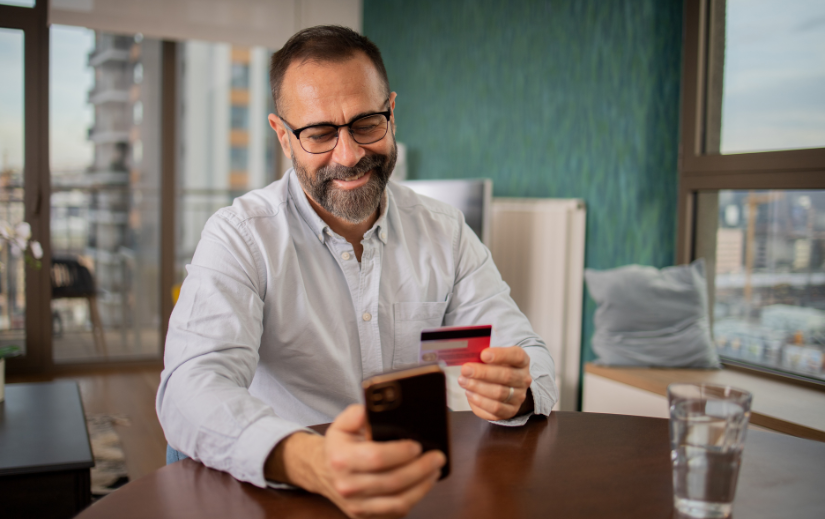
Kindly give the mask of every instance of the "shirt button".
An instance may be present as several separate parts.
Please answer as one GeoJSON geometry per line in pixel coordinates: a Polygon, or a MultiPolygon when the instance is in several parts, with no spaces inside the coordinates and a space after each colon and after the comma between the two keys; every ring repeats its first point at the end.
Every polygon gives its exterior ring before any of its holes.
{"type": "Polygon", "coordinates": [[[362,315],[362,319],[365,321],[370,321],[372,317],[370,313],[365,313],[362,315]]]}
{"type": "Polygon", "coordinates": [[[341,256],[343,260],[349,260],[351,256],[349,252],[343,252],[341,256]]]}
{"type": "Polygon", "coordinates": [[[387,236],[385,232],[382,232],[381,235],[382,240],[386,240],[387,236]]]}
{"type": "Polygon", "coordinates": [[[324,239],[322,234],[318,234],[318,237],[321,242],[325,241],[324,240],[324,239]]]}

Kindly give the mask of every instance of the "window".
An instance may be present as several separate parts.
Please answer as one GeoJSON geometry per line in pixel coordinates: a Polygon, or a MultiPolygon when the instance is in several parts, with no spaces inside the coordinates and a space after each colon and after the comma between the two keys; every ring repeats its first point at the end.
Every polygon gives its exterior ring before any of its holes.
{"type": "Polygon", "coordinates": [[[244,130],[248,128],[248,106],[237,106],[233,105],[230,109],[230,125],[232,129],[240,129],[244,130]]]}
{"type": "Polygon", "coordinates": [[[249,88],[250,68],[248,63],[233,62],[231,65],[231,87],[234,89],[244,90],[249,88]]]}
{"type": "MultiPolygon", "coordinates": [[[[143,120],[143,105],[142,101],[138,100],[133,103],[133,121],[132,121],[135,126],[139,126],[143,120]]],[[[140,83],[135,82],[136,85],[140,83]]]]}
{"type": "Polygon", "coordinates": [[[252,189],[260,188],[275,180],[275,159],[279,150],[275,134],[268,125],[267,114],[274,112],[270,91],[268,72],[270,52],[262,47],[242,48],[223,43],[188,41],[179,44],[180,80],[182,87],[177,101],[181,127],[179,139],[181,150],[176,219],[178,228],[176,248],[175,281],[181,283],[185,276],[185,265],[190,262],[206,221],[220,207],[231,205],[234,198],[252,189]]]}
{"type": "Polygon", "coordinates": [[[822,25],[825,18],[825,3],[795,0],[785,2],[742,0],[728,0],[725,5],[724,26],[724,44],[721,104],[721,128],[719,152],[725,154],[825,147],[825,64],[825,32],[822,25]]]}
{"type": "Polygon", "coordinates": [[[230,147],[230,171],[246,171],[248,163],[248,151],[246,148],[238,147],[230,147]]]}
{"type": "Polygon", "coordinates": [[[685,5],[685,41],[680,170],[678,257],[683,262],[705,257],[715,340],[723,363],[774,372],[790,377],[825,382],[825,96],[825,34],[819,21],[825,17],[825,4],[795,0],[762,0],[756,3],[740,0],[688,0],[685,5]]]}
{"type": "MultiPolygon", "coordinates": [[[[4,79],[0,83],[0,220],[13,228],[24,221],[24,46],[25,35],[22,30],[0,28],[0,68],[4,74],[4,79]]],[[[9,246],[0,246],[0,346],[14,345],[24,349],[26,340],[25,321],[26,317],[25,262],[22,255],[13,251],[9,246]]]]}
{"type": "Polygon", "coordinates": [[[708,259],[709,277],[713,282],[713,332],[719,353],[725,360],[780,370],[825,381],[823,366],[825,343],[825,190],[722,190],[717,193],[699,193],[699,211],[717,211],[716,234],[699,235],[698,250],[708,259]]]}
{"type": "MultiPolygon", "coordinates": [[[[45,131],[48,127],[48,114],[41,108],[48,104],[48,93],[42,72],[48,56],[47,35],[47,2],[9,1],[0,3],[0,69],[3,75],[0,84],[0,213],[0,217],[12,225],[25,222],[30,225],[33,239],[40,242],[48,254],[48,208],[40,203],[48,168],[45,131]]],[[[7,359],[6,368],[10,373],[42,370],[49,362],[47,345],[50,337],[48,330],[49,315],[48,308],[50,286],[48,268],[40,268],[4,247],[0,254],[0,346],[18,346],[23,355],[7,359]]]]}
{"type": "Polygon", "coordinates": [[[160,246],[159,186],[160,182],[160,110],[161,42],[153,39],[99,32],[84,28],[52,25],[50,38],[51,250],[53,286],[51,309],[53,359],[57,363],[125,359],[158,359],[162,353],[159,280],[160,246]]]}
{"type": "Polygon", "coordinates": [[[47,1],[28,8],[0,2],[0,65],[4,74],[0,87],[0,217],[14,223],[28,221],[46,256],[41,269],[0,250],[0,345],[21,345],[25,355],[7,360],[8,373],[38,373],[58,364],[159,359],[175,282],[182,280],[207,217],[248,190],[264,186],[275,179],[280,149],[265,116],[273,111],[268,82],[269,50],[193,41],[179,43],[47,23],[47,1]],[[61,283],[79,271],[87,273],[93,287],[82,294],[61,293],[61,283]],[[49,81],[40,73],[49,66],[49,81]]]}

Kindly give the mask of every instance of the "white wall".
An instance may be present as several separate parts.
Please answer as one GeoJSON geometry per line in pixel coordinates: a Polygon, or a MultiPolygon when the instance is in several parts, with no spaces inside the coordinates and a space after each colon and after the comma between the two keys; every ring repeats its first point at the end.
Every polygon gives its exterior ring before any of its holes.
{"type": "Polygon", "coordinates": [[[669,411],[667,398],[660,395],[589,373],[585,373],[582,410],[586,412],[629,415],[662,418],[669,418],[669,411]]]}

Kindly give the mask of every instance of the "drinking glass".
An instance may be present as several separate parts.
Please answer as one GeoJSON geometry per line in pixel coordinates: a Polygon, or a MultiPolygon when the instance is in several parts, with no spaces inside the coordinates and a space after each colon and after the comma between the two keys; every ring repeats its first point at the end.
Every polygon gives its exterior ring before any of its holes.
{"type": "Polygon", "coordinates": [[[743,447],[751,409],[752,395],[746,391],[727,386],[707,384],[671,384],[668,388],[670,420],[671,453],[673,472],[674,505],[678,512],[689,517],[706,518],[724,518],[731,514],[743,447]]]}

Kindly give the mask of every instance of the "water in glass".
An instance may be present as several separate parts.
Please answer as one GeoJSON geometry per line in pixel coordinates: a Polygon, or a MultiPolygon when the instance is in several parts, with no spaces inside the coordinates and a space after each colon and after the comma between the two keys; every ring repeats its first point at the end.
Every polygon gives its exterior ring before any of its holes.
{"type": "Polygon", "coordinates": [[[736,403],[710,400],[699,402],[694,401],[676,402],[671,409],[671,424],[674,502],[677,511],[691,517],[720,518],[730,516],[741,459],[744,431],[748,423],[743,420],[746,411],[736,403]]]}

